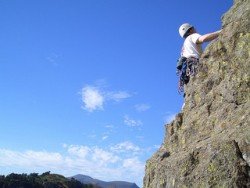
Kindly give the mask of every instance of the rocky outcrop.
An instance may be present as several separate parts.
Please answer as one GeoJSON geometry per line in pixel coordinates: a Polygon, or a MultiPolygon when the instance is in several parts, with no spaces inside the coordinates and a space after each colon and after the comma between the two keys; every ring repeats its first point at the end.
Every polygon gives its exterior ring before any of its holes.
{"type": "Polygon", "coordinates": [[[144,188],[201,187],[250,187],[250,97],[250,50],[249,46],[250,40],[250,24],[249,20],[250,16],[250,0],[235,0],[233,6],[222,18],[222,32],[218,39],[210,43],[203,54],[201,60],[202,64],[198,73],[194,78],[193,76],[185,89],[186,93],[185,106],[181,113],[176,116],[175,120],[166,126],[166,135],[163,143],[159,150],[147,161],[144,180],[144,188]]]}

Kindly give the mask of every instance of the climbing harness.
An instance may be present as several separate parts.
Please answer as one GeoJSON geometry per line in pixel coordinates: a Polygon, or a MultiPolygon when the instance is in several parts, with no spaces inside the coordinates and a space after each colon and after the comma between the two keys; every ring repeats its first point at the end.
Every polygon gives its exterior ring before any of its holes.
{"type": "Polygon", "coordinates": [[[177,76],[179,76],[178,91],[180,93],[184,92],[184,85],[188,83],[190,78],[190,76],[195,76],[198,71],[199,65],[199,59],[192,57],[187,58],[183,57],[180,57],[177,61],[177,76]]]}

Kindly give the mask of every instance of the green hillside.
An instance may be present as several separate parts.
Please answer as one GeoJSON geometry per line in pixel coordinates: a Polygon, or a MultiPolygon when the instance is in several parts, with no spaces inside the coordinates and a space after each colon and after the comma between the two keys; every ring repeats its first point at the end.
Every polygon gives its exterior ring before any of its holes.
{"type": "Polygon", "coordinates": [[[80,182],[74,179],[69,179],[61,175],[55,174],[50,174],[50,172],[46,172],[40,175],[37,173],[32,173],[28,175],[26,174],[18,174],[12,173],[6,176],[0,176],[0,187],[3,188],[94,188],[94,186],[93,185],[89,185],[83,184],[80,182]]]}

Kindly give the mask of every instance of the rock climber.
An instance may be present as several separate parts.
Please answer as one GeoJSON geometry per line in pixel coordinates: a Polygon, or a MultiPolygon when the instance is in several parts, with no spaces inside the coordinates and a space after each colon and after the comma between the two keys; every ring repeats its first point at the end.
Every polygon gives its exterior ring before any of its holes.
{"type": "Polygon", "coordinates": [[[202,51],[202,43],[211,41],[219,36],[221,30],[215,31],[217,32],[210,33],[203,35],[197,34],[195,27],[188,23],[185,23],[180,26],[179,31],[180,36],[185,39],[182,47],[181,54],[181,58],[179,58],[177,66],[177,71],[179,71],[180,78],[179,83],[179,91],[183,91],[184,84],[186,84],[189,82],[189,78],[190,76],[195,74],[198,66],[200,55],[201,57],[202,51]]]}
{"type": "Polygon", "coordinates": [[[206,42],[212,41],[212,40],[217,38],[219,35],[221,31],[221,30],[212,33],[204,34],[206,35],[201,35],[197,33],[195,27],[188,23],[185,23],[180,26],[179,31],[180,36],[185,39],[182,49],[182,56],[189,58],[191,57],[199,59],[201,55],[202,51],[201,43],[206,42]]]}
{"type": "MultiPolygon", "coordinates": [[[[179,82],[179,90],[180,92],[184,92],[184,84],[188,84],[190,76],[194,75],[196,74],[199,62],[199,59],[202,53],[202,43],[211,41],[217,38],[220,34],[221,30],[203,35],[198,34],[194,26],[188,23],[183,23],[179,28],[179,33],[182,38],[184,38],[184,41],[181,52],[181,56],[178,61],[177,66],[177,70],[179,77],[180,75],[179,82]]],[[[183,110],[183,108],[185,104],[185,102],[182,107],[183,110]]],[[[185,92],[183,96],[185,97],[185,92]]]]}

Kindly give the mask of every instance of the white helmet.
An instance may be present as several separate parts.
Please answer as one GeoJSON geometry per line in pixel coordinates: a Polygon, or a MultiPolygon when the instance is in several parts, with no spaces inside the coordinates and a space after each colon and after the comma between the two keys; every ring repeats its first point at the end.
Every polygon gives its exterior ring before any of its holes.
{"type": "Polygon", "coordinates": [[[193,27],[192,25],[188,23],[185,23],[181,25],[179,29],[179,33],[182,38],[184,38],[185,35],[188,30],[193,27]]]}

